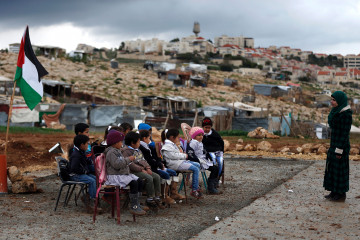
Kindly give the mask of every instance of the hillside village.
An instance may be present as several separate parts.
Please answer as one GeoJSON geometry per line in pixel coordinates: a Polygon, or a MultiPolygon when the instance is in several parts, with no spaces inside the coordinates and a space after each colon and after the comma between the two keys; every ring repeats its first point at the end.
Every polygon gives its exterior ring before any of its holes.
{"type": "MultiPolygon", "coordinates": [[[[137,40],[121,42],[119,49],[96,48],[85,44],[79,44],[76,50],[66,54],[63,48],[47,46],[32,46],[40,61],[49,72],[45,79],[58,82],[55,84],[67,84],[73,94],[80,93],[92,97],[92,99],[82,97],[77,99],[53,96],[58,102],[79,103],[96,103],[95,96],[107,104],[133,106],[139,106],[139,97],[148,96],[157,96],[164,97],[179,96],[196,101],[197,107],[212,106],[224,106],[228,108],[239,102],[261,109],[261,117],[270,116],[290,115],[295,119],[326,123],[330,100],[329,93],[338,90],[343,90],[348,94],[354,111],[354,126],[360,126],[359,112],[360,80],[360,56],[351,55],[343,56],[339,54],[326,55],[289,47],[281,47],[255,48],[254,39],[242,36],[236,37],[220,36],[213,40],[201,38],[195,22],[194,31],[195,35],[174,39],[168,42],[154,38],[150,40],[137,40]],[[203,70],[190,69],[192,63],[203,70]]],[[[16,70],[15,66],[17,58],[18,44],[10,44],[9,51],[3,51],[0,55],[0,76],[5,80],[12,79],[16,70]]],[[[52,97],[48,93],[47,98],[52,97]]]]}

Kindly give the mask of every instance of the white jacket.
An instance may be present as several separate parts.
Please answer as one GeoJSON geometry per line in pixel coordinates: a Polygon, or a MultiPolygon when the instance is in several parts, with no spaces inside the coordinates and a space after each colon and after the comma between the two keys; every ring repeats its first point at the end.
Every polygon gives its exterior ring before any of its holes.
{"type": "Polygon", "coordinates": [[[185,153],[181,153],[180,150],[176,144],[169,140],[165,140],[165,144],[162,146],[161,153],[166,163],[167,167],[176,171],[180,165],[186,158],[187,155],[185,153]]]}

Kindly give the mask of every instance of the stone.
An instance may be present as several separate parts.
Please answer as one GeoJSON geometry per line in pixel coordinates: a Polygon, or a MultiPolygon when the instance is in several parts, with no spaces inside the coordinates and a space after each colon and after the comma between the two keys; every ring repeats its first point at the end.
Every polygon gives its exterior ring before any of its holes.
{"type": "Polygon", "coordinates": [[[359,148],[353,148],[353,146],[350,150],[350,155],[359,155],[360,151],[359,148]]]}
{"type": "Polygon", "coordinates": [[[245,141],[241,138],[239,138],[237,141],[238,144],[241,144],[245,141]]]}
{"type": "Polygon", "coordinates": [[[237,151],[241,151],[244,150],[244,145],[240,144],[236,144],[235,150],[237,151]]]}
{"type": "Polygon", "coordinates": [[[247,144],[244,148],[245,151],[254,151],[255,150],[253,145],[249,144],[247,144]]]}
{"type": "Polygon", "coordinates": [[[301,147],[297,147],[296,150],[297,153],[302,154],[303,152],[303,148],[301,147]]]}
{"type": "Polygon", "coordinates": [[[17,181],[21,181],[23,179],[23,175],[22,177],[21,173],[16,166],[12,166],[8,168],[8,176],[11,182],[13,183],[17,181]]]}
{"type": "Polygon", "coordinates": [[[324,145],[322,145],[318,148],[317,153],[318,155],[327,153],[327,149],[328,150],[324,145]]]}
{"type": "Polygon", "coordinates": [[[230,142],[229,141],[224,139],[224,152],[228,151],[230,147],[230,142]]]}
{"type": "Polygon", "coordinates": [[[257,134],[256,133],[255,131],[252,131],[248,133],[247,137],[251,138],[255,138],[257,134]]]}
{"type": "Polygon", "coordinates": [[[280,152],[285,153],[290,152],[290,148],[285,146],[286,147],[282,147],[280,151],[280,152]]]}
{"type": "Polygon", "coordinates": [[[272,133],[267,132],[265,136],[266,138],[271,139],[278,139],[281,137],[272,133]]]}
{"type": "Polygon", "coordinates": [[[24,178],[20,181],[13,182],[12,185],[12,193],[33,193],[37,191],[37,188],[33,178],[25,177],[27,178],[24,178]]]}
{"type": "Polygon", "coordinates": [[[257,150],[264,151],[268,151],[270,150],[272,146],[270,142],[266,141],[263,141],[257,144],[257,150]]]}

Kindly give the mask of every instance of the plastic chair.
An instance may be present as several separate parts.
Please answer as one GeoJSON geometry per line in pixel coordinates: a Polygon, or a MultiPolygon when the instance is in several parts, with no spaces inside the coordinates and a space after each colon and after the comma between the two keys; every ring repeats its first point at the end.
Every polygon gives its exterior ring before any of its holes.
{"type": "MultiPolygon", "coordinates": [[[[106,195],[110,195],[112,196],[111,201],[111,205],[112,209],[111,214],[113,219],[114,217],[115,204],[116,204],[117,216],[117,224],[121,224],[120,217],[120,205],[121,195],[126,194],[126,198],[123,198],[125,201],[123,205],[123,209],[128,204],[129,200],[129,187],[124,188],[120,188],[119,186],[106,185],[102,185],[99,181],[99,175],[100,173],[96,167],[95,166],[96,179],[96,183],[98,191],[97,195],[96,195],[94,212],[93,216],[93,220],[94,224],[96,220],[97,208],[97,207],[99,203],[99,198],[100,194],[106,195]]],[[[96,160],[96,157],[103,153],[106,148],[103,146],[93,146],[92,149],[92,153],[94,164],[96,160]]],[[[136,218],[134,214],[133,217],[133,221],[136,222],[136,218]]]]}
{"type": "Polygon", "coordinates": [[[184,187],[185,199],[186,204],[187,202],[187,193],[185,184],[185,180],[188,175],[189,177],[192,172],[191,170],[185,170],[181,171],[177,171],[177,173],[182,174],[182,179],[178,192],[179,194],[182,189],[182,187],[184,187]]]}
{"type": "Polygon", "coordinates": [[[75,193],[75,203],[77,207],[77,200],[81,193],[84,197],[85,195],[85,191],[87,187],[87,185],[86,183],[68,180],[64,180],[61,173],[60,163],[60,159],[67,161],[67,160],[59,156],[58,156],[56,157],[55,157],[57,164],[57,170],[58,176],[59,176],[62,183],[62,184],[59,191],[57,199],[56,204],[54,211],[56,211],[61,195],[62,191],[65,186],[68,186],[68,189],[65,198],[64,203],[64,207],[68,205],[69,200],[71,197],[76,186],[77,185],[81,186],[80,187],[80,190],[78,195],[77,197],[75,193]]]}

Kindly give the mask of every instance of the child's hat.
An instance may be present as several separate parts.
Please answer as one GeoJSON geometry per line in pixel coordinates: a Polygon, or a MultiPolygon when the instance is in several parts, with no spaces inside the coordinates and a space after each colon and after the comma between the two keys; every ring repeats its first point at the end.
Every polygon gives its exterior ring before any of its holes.
{"type": "Polygon", "coordinates": [[[204,132],[202,128],[198,127],[193,127],[189,132],[190,135],[193,140],[197,135],[202,134],[204,134],[204,132]]]}
{"type": "Polygon", "coordinates": [[[208,125],[212,126],[213,124],[212,120],[208,117],[205,117],[202,122],[202,126],[205,127],[203,126],[208,126],[208,125]]]}
{"type": "Polygon", "coordinates": [[[124,140],[124,134],[116,130],[110,130],[110,131],[107,136],[106,139],[107,145],[110,146],[115,144],[119,142],[124,140]]]}
{"type": "Polygon", "coordinates": [[[138,130],[150,130],[151,128],[151,126],[147,124],[143,123],[140,123],[138,126],[138,130]]]}

